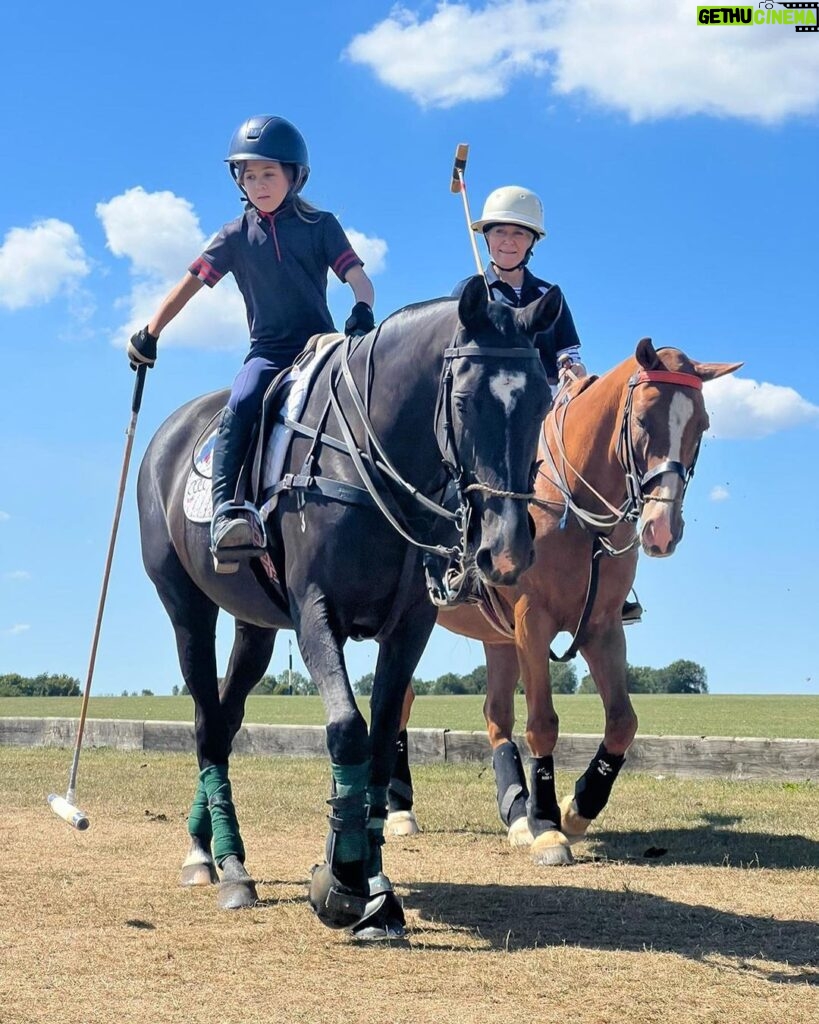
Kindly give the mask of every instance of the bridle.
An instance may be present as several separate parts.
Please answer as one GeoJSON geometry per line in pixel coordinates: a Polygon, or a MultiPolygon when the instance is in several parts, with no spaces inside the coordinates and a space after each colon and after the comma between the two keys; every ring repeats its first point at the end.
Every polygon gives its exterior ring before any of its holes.
{"type": "Polygon", "coordinates": [[[643,369],[637,371],[629,378],[616,449],[618,460],[624,471],[627,495],[623,503],[617,508],[595,489],[569,461],[563,443],[563,422],[572,395],[566,391],[564,398],[559,396],[554,410],[553,435],[562,462],[609,511],[601,514],[592,513],[577,504],[566,481],[564,472],[559,469],[551,452],[546,435],[546,420],[543,427],[544,452],[554,476],[547,477],[562,493],[564,500],[564,514],[560,525],[564,527],[570,510],[585,528],[589,528],[599,538],[603,548],[611,555],[623,555],[638,543],[636,535],[624,548],[616,549],[606,537],[621,523],[635,523],[640,517],[647,502],[682,503],[688,484],[693,476],[700,447],[699,441],[688,468],[676,460],[668,459],[650,469],[640,470],[634,446],[632,429],[634,392],[637,387],[646,384],[660,385],[665,384],[701,391],[703,382],[696,374],[677,371],[643,369]],[[683,480],[682,494],[675,498],[645,495],[647,485],[669,471],[676,474],[683,480]]]}
{"type": "Polygon", "coordinates": [[[678,460],[667,459],[641,474],[637,464],[632,431],[632,418],[634,393],[637,387],[644,384],[667,384],[702,391],[702,380],[694,374],[676,371],[660,370],[643,370],[635,373],[629,380],[627,394],[616,452],[625,472],[626,483],[630,504],[629,518],[635,520],[639,518],[647,501],[674,503],[682,504],[688,486],[693,476],[700,449],[699,440],[690,464],[686,467],[678,460]],[[683,481],[682,492],[676,499],[657,496],[646,497],[646,490],[649,484],[667,473],[674,473],[683,481]]]}

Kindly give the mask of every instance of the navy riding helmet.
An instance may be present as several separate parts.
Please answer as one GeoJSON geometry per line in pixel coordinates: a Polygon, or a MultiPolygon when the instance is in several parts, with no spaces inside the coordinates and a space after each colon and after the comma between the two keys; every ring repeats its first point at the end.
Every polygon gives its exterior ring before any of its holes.
{"type": "Polygon", "coordinates": [[[238,183],[239,163],[248,160],[273,160],[294,166],[292,193],[297,193],[302,189],[310,173],[308,150],[304,138],[295,126],[284,118],[270,115],[257,115],[249,118],[238,128],[231,139],[228,156],[224,160],[229,163],[232,176],[238,183]]]}

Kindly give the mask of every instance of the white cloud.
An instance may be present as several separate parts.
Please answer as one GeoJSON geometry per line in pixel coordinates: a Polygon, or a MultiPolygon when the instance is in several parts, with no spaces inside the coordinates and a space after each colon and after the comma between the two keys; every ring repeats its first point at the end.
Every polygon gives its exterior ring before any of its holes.
{"type": "Polygon", "coordinates": [[[696,114],[735,117],[771,123],[819,109],[819,50],[790,26],[698,26],[695,4],[686,0],[496,0],[475,8],[465,3],[440,3],[426,20],[399,3],[388,17],[351,41],[344,56],[371,69],[381,82],[407,94],[422,106],[449,107],[461,102],[490,99],[505,94],[516,77],[549,74],[552,93],[579,96],[626,114],[633,121],[696,114]]]}
{"type": "Polygon", "coordinates": [[[704,384],[705,401],[711,423],[711,434],[716,437],[730,439],[750,439],[764,437],[782,430],[805,425],[819,426],[819,407],[806,400],[794,388],[729,375],[704,384]]]}
{"type": "Polygon", "coordinates": [[[12,636],[19,635],[29,630],[32,627],[28,624],[19,623],[3,630],[3,634],[12,636]]]}
{"type": "MultiPolygon", "coordinates": [[[[184,274],[191,262],[205,247],[208,241],[191,202],[168,191],[149,193],[138,186],[97,205],[96,211],[105,231],[107,246],[114,255],[129,260],[132,279],[131,291],[118,302],[127,311],[125,322],[116,330],[114,342],[123,347],[134,332],[147,324],[165,296],[184,274]]],[[[241,296],[231,279],[222,281],[214,288],[203,288],[163,332],[161,348],[169,345],[217,349],[246,348],[248,341],[246,312],[241,296]]],[[[387,245],[383,240],[351,230],[348,234],[354,247],[368,264],[368,272],[375,273],[383,268],[387,245]]]]}
{"type": "Polygon", "coordinates": [[[25,570],[15,570],[4,573],[4,579],[10,581],[24,581],[31,578],[31,574],[25,570]]]}
{"type": "Polygon", "coordinates": [[[730,495],[729,489],[727,487],[720,485],[716,485],[711,490],[709,494],[710,501],[721,502],[729,499],[730,495]]]}
{"type": "Polygon", "coordinates": [[[10,520],[11,516],[4,511],[0,510],[0,522],[4,522],[10,520]]]}
{"type": "Polygon", "coordinates": [[[9,230],[0,248],[0,305],[13,310],[45,303],[62,293],[72,294],[80,280],[91,271],[78,234],[70,224],[53,218],[35,222],[27,228],[16,227],[9,230]]]}
{"type": "Polygon", "coordinates": [[[367,274],[371,276],[381,273],[385,269],[388,247],[386,241],[377,237],[369,237],[353,228],[345,228],[345,232],[353,248],[364,262],[367,274]]]}

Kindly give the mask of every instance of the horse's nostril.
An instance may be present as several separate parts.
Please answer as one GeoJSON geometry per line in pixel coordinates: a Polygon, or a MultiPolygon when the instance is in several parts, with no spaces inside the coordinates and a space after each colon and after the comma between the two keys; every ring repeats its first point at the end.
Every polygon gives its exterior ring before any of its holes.
{"type": "Polygon", "coordinates": [[[477,566],[481,573],[486,577],[490,577],[493,571],[493,566],[491,553],[489,547],[481,547],[477,552],[475,560],[477,566]]]}

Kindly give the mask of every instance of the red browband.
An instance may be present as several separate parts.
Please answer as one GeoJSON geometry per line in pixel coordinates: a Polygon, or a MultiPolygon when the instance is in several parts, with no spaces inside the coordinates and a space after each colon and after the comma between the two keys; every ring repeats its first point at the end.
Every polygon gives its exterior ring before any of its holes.
{"type": "Polygon", "coordinates": [[[633,384],[652,383],[668,383],[691,388],[697,390],[702,390],[702,381],[698,376],[688,373],[664,370],[643,370],[635,375],[632,379],[633,384]]]}

